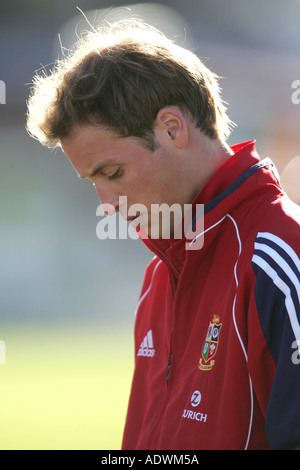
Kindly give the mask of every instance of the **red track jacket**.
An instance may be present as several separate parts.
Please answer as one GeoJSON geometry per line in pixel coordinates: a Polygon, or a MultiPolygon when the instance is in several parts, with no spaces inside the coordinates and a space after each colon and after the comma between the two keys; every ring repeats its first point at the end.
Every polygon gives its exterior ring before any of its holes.
{"type": "Polygon", "coordinates": [[[156,255],[147,267],[136,315],[135,336],[135,368],[122,449],[172,450],[221,449],[293,449],[300,446],[300,357],[297,347],[300,343],[300,261],[300,209],[286,197],[278,183],[272,162],[268,159],[261,161],[255,149],[255,142],[251,141],[231,147],[235,154],[228,159],[207,182],[193,203],[204,204],[204,230],[197,234],[197,241],[202,240],[203,247],[195,250],[186,249],[186,240],[143,240],[156,255]]]}

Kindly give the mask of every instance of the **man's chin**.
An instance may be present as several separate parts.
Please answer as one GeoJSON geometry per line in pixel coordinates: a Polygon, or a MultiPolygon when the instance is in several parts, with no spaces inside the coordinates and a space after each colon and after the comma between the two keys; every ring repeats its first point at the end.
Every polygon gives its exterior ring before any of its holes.
{"type": "Polygon", "coordinates": [[[132,228],[138,233],[140,238],[163,239],[170,239],[172,236],[174,231],[172,229],[169,224],[154,224],[149,223],[148,218],[145,214],[142,213],[137,216],[129,217],[125,217],[121,216],[127,220],[132,228]]]}
{"type": "Polygon", "coordinates": [[[144,230],[147,234],[148,237],[152,239],[168,239],[172,238],[173,234],[172,230],[170,230],[170,227],[147,226],[149,227],[145,230],[144,230]]]}

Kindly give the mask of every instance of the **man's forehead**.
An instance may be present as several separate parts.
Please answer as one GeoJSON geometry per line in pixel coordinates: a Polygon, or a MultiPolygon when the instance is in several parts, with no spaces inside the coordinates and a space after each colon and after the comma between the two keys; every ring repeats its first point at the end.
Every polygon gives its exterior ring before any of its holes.
{"type": "Polygon", "coordinates": [[[86,152],[94,153],[94,147],[97,148],[100,144],[104,145],[116,140],[117,138],[116,134],[101,126],[91,125],[78,125],[73,128],[69,135],[61,140],[61,146],[70,149],[74,147],[80,147],[82,151],[86,146],[86,152]]]}

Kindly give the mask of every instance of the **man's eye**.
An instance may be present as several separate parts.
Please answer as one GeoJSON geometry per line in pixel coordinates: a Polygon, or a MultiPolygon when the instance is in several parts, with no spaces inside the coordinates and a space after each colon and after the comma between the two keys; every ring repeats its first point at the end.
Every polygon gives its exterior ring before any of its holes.
{"type": "Polygon", "coordinates": [[[107,175],[109,180],[111,180],[117,178],[121,176],[121,171],[119,168],[110,175],[107,175]]]}

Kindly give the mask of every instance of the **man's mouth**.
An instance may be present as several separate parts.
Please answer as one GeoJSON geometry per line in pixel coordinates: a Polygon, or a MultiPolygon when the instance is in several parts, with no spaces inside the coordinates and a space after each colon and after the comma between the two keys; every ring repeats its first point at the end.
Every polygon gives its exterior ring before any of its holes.
{"type": "Polygon", "coordinates": [[[129,217],[127,219],[130,223],[131,226],[136,229],[140,224],[142,219],[142,215],[143,214],[139,213],[137,215],[129,217]]]}
{"type": "Polygon", "coordinates": [[[141,212],[139,211],[137,211],[135,215],[129,216],[129,214],[126,218],[127,221],[131,222],[137,219],[141,216],[141,212]]]}

